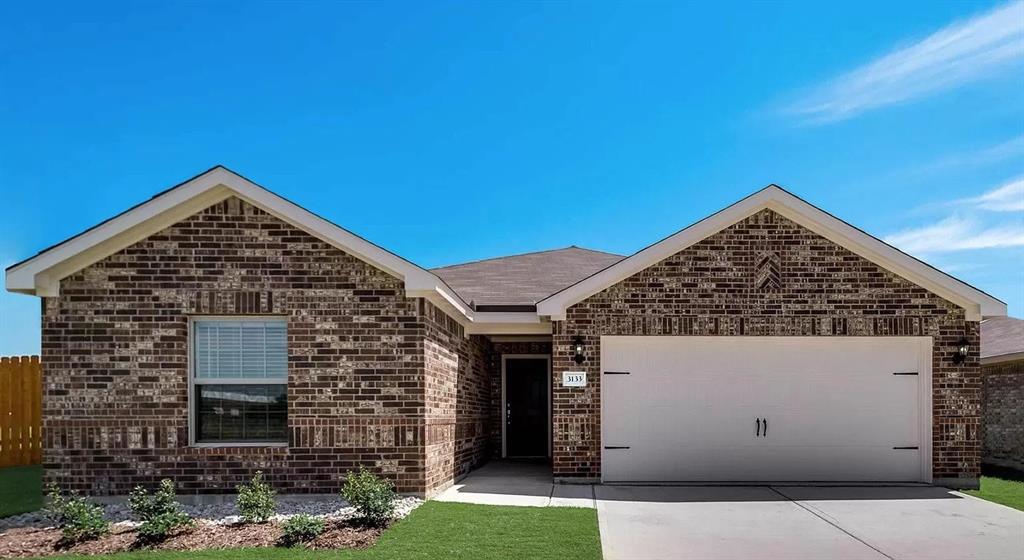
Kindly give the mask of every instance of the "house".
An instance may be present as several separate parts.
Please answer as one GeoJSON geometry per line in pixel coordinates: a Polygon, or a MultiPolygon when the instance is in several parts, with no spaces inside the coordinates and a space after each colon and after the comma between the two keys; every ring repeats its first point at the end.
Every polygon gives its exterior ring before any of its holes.
{"type": "Polygon", "coordinates": [[[260,468],[285,492],[326,492],[338,487],[345,471],[364,464],[393,478],[401,491],[431,496],[492,457],[549,457],[554,478],[562,482],[765,481],[915,481],[962,487],[976,486],[980,470],[982,382],[979,349],[979,321],[1006,315],[1006,304],[874,238],[776,186],[769,186],[626,258],[574,247],[426,270],[231,172],[217,166],[7,270],[6,289],[42,297],[45,465],[50,479],[92,494],[124,494],[134,485],[172,476],[186,493],[223,493],[260,468]]]}
{"type": "Polygon", "coordinates": [[[1013,468],[1024,472],[1024,320],[1011,317],[995,317],[981,321],[981,366],[984,386],[983,393],[983,420],[984,432],[982,462],[993,466],[1013,468]]]}

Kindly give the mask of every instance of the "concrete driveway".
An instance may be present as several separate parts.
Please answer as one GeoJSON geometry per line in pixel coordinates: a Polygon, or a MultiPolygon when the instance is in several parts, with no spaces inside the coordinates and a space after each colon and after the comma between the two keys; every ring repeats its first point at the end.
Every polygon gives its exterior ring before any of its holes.
{"type": "Polygon", "coordinates": [[[594,486],[605,560],[674,559],[716,560],[753,559],[962,560],[975,559],[1009,560],[1024,559],[1024,512],[935,487],[709,487],[705,486],[665,487],[594,486]]]}

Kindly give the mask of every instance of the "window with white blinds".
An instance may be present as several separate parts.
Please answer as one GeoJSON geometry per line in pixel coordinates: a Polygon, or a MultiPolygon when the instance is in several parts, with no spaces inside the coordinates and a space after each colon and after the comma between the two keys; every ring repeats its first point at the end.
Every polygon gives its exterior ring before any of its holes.
{"type": "Polygon", "coordinates": [[[287,379],[287,339],[286,324],[284,320],[244,320],[196,320],[194,324],[194,354],[195,360],[194,375],[197,380],[215,380],[222,382],[234,379],[287,379]]]}
{"type": "Polygon", "coordinates": [[[237,319],[194,319],[191,343],[193,356],[190,395],[192,441],[197,444],[222,445],[250,445],[287,443],[287,325],[284,318],[255,319],[251,318],[237,319]]]}

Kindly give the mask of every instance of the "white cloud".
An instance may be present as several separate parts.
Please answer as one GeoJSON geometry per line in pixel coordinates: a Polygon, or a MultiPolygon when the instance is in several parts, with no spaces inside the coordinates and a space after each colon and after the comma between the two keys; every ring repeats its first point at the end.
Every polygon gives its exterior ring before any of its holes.
{"type": "Polygon", "coordinates": [[[1002,186],[992,190],[978,197],[966,199],[962,201],[974,205],[977,209],[1000,212],[1007,212],[1024,211],[1024,177],[1010,182],[1002,186]]]}
{"type": "Polygon", "coordinates": [[[973,151],[947,155],[915,170],[919,171],[931,172],[955,167],[983,165],[1008,159],[1024,154],[1024,134],[995,145],[973,151]]]}
{"type": "Polygon", "coordinates": [[[934,224],[917,228],[907,229],[885,237],[884,241],[909,253],[938,253],[955,251],[1013,247],[1024,246],[1024,223],[1018,222],[1014,224],[992,225],[982,224],[973,219],[957,216],[950,216],[934,224]]]}
{"type": "Polygon", "coordinates": [[[991,76],[1009,63],[1024,59],[1024,1],[1016,1],[965,21],[954,23],[911,45],[895,50],[880,58],[840,76],[814,91],[790,109],[792,113],[802,116],[809,123],[824,123],[843,120],[873,109],[922,97],[991,76]]]}

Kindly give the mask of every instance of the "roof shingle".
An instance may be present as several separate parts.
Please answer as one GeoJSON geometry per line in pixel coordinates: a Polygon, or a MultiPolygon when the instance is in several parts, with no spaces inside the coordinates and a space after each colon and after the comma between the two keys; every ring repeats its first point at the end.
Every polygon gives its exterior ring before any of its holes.
{"type": "Polygon", "coordinates": [[[436,268],[431,270],[460,295],[464,299],[477,305],[500,306],[534,305],[538,301],[621,260],[624,256],[571,246],[566,248],[482,260],[436,268]]]}
{"type": "Polygon", "coordinates": [[[981,323],[981,357],[984,358],[1024,352],[1024,320],[1008,316],[985,319],[981,323]]]}

